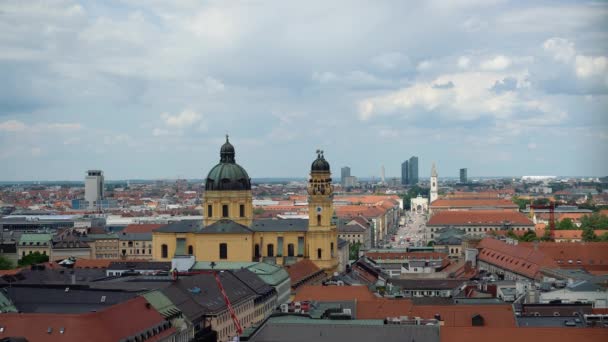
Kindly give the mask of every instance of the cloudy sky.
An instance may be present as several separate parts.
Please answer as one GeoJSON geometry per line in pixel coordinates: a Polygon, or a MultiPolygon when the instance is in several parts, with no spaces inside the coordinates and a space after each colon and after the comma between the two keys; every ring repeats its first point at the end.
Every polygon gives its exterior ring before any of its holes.
{"type": "Polygon", "coordinates": [[[432,161],[436,161],[440,176],[456,176],[460,167],[468,167],[470,176],[527,175],[608,175],[608,3],[579,1],[405,1],[210,1],[118,0],[101,2],[62,0],[24,1],[0,0],[0,180],[81,180],[87,168],[103,169],[108,179],[147,178],[202,178],[219,159],[219,148],[227,132],[236,148],[238,161],[254,177],[305,177],[318,148],[324,149],[336,175],[340,166],[351,165],[354,176],[379,176],[381,165],[385,165],[387,177],[400,175],[400,163],[414,154],[420,158],[420,176],[428,176],[432,161]]]}

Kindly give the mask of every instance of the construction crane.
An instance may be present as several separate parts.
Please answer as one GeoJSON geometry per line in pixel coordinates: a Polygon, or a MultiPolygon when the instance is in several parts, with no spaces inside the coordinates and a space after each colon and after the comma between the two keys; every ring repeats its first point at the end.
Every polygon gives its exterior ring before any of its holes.
{"type": "Polygon", "coordinates": [[[549,224],[548,224],[550,232],[550,237],[552,238],[554,237],[555,223],[555,203],[551,201],[550,204],[546,205],[538,205],[530,204],[530,210],[532,214],[534,209],[540,209],[549,210],[549,224]]]}
{"type": "MultiPolygon", "coordinates": [[[[234,310],[221,282],[219,275],[220,272],[213,270],[203,270],[182,272],[178,271],[175,268],[172,272],[173,281],[177,281],[179,278],[179,276],[187,276],[203,274],[210,274],[214,276],[217,285],[228,309],[234,323],[238,337],[242,334],[243,330],[238,319],[234,310]]],[[[215,265],[212,261],[212,267],[215,265]]]]}

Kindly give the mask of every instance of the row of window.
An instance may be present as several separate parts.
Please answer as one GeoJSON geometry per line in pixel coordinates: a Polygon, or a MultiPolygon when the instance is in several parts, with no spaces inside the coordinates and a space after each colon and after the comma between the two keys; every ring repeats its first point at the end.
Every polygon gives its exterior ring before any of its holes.
{"type": "MultiPolygon", "coordinates": [[[[146,254],[146,250],[145,249],[141,249],[141,253],[140,253],[140,249],[134,249],[136,250],[130,249],[129,252],[129,254],[146,254]],[[134,252],[135,250],[135,253],[134,252]]],[[[122,252],[122,254],[123,256],[127,254],[127,250],[123,249],[122,252]]],[[[148,254],[151,255],[152,253],[152,249],[148,249],[148,254]]]]}
{"type": "MultiPolygon", "coordinates": [[[[229,205],[227,204],[223,204],[222,207],[222,217],[226,218],[231,216],[230,215],[229,210],[229,205]]],[[[240,203],[239,208],[239,217],[245,217],[245,205],[240,203]]],[[[210,203],[207,207],[207,217],[213,217],[213,207],[210,203]]]]}

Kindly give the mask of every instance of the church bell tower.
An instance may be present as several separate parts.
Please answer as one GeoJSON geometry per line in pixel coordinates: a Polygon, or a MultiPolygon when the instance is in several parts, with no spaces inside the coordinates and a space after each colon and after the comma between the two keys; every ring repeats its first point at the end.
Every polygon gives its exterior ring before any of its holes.
{"type": "Polygon", "coordinates": [[[317,149],[317,159],[312,163],[310,175],[307,188],[308,194],[309,218],[309,227],[306,238],[307,240],[306,253],[307,257],[321,268],[329,272],[336,269],[338,261],[337,231],[336,226],[332,224],[332,218],[334,214],[333,205],[333,189],[329,162],[325,161],[323,151],[317,149]]]}
{"type": "Polygon", "coordinates": [[[437,182],[438,176],[436,169],[435,163],[433,163],[432,166],[430,181],[430,204],[438,198],[438,186],[437,182]]]}

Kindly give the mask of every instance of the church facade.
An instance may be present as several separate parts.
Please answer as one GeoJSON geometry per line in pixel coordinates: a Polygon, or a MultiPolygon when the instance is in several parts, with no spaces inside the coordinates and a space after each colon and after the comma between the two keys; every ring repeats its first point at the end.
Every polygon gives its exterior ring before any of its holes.
{"type": "Polygon", "coordinates": [[[338,264],[338,243],[336,226],[332,223],[333,211],[333,188],[329,163],[325,159],[322,151],[317,151],[317,158],[312,164],[307,188],[309,211],[309,219],[253,219],[251,181],[245,169],[236,163],[234,146],[226,139],[226,143],[220,148],[220,162],[212,168],[205,180],[205,191],[203,197],[203,222],[183,221],[162,227],[153,232],[153,259],[159,261],[170,261],[174,256],[193,255],[197,261],[218,261],[241,262],[262,261],[284,265],[291,264],[303,259],[308,259],[327,272],[336,271],[338,264]]]}

